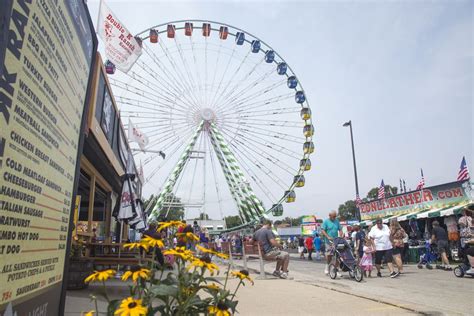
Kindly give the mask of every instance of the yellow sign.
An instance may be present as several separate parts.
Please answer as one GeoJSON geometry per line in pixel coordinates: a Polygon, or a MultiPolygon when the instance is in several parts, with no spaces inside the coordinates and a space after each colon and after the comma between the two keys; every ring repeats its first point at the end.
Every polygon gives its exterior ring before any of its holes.
{"type": "Polygon", "coordinates": [[[8,39],[0,50],[0,61],[3,62],[0,79],[0,267],[0,311],[8,308],[19,315],[52,315],[57,313],[66,254],[72,198],[81,126],[92,59],[95,47],[87,9],[82,0],[60,1],[51,0],[37,1],[2,1],[1,15],[8,17],[3,37],[8,39]]]}

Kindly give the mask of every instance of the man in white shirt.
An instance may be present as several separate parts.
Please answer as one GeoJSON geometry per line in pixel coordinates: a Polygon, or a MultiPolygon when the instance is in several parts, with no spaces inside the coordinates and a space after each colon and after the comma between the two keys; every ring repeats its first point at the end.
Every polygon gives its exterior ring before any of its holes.
{"type": "Polygon", "coordinates": [[[392,263],[393,257],[392,248],[392,244],[390,240],[390,230],[387,225],[383,224],[382,219],[376,219],[376,225],[369,231],[369,237],[374,240],[375,246],[375,263],[377,271],[377,276],[382,278],[381,271],[381,266],[382,260],[386,263],[390,272],[390,277],[393,278],[398,277],[399,273],[394,271],[392,263]]]}

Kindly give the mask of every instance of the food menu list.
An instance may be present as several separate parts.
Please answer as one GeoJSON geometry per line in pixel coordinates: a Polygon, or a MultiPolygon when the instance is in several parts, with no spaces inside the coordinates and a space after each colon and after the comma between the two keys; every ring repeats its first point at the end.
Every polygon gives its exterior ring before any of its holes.
{"type": "Polygon", "coordinates": [[[11,301],[25,301],[39,293],[47,292],[48,287],[60,284],[64,267],[79,138],[93,51],[93,40],[84,5],[81,0],[74,1],[44,0],[19,0],[12,2],[10,18],[4,50],[3,71],[0,81],[0,282],[0,311],[11,301]]]}

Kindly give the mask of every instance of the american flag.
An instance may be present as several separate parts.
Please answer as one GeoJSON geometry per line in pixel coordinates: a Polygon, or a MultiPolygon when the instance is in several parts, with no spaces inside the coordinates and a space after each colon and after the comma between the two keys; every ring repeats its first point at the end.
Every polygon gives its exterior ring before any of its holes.
{"type": "Polygon", "coordinates": [[[416,190],[422,190],[424,188],[425,182],[422,168],[421,171],[421,178],[417,186],[416,190]]]}
{"type": "Polygon", "coordinates": [[[384,199],[385,197],[385,193],[384,182],[382,178],[381,184],[378,191],[378,199],[384,199]]]}
{"type": "Polygon", "coordinates": [[[469,173],[466,162],[464,155],[463,157],[460,168],[459,173],[458,171],[457,181],[462,181],[466,180],[470,178],[469,173]]]}
{"type": "Polygon", "coordinates": [[[360,205],[362,202],[358,193],[356,196],[355,204],[356,202],[356,207],[359,208],[360,208],[360,205]]]}

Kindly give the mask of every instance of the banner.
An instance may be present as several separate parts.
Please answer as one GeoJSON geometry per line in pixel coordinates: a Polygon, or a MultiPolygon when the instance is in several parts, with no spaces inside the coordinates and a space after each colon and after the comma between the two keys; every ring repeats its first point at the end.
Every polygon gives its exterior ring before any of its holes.
{"type": "Polygon", "coordinates": [[[149,141],[148,137],[137,128],[134,125],[130,119],[129,118],[128,133],[128,137],[130,142],[137,142],[141,150],[144,151],[149,142],[149,141]]]}
{"type": "Polygon", "coordinates": [[[0,124],[0,314],[21,315],[59,315],[63,313],[60,306],[64,298],[63,283],[73,207],[81,143],[81,131],[84,125],[83,116],[87,102],[91,70],[97,43],[88,11],[82,0],[57,1],[18,1],[2,0],[0,9],[0,124]]]}
{"type": "Polygon", "coordinates": [[[458,205],[472,200],[472,189],[468,181],[462,182],[454,182],[430,187],[426,187],[421,190],[409,192],[360,204],[360,209],[362,220],[367,220],[396,215],[403,215],[429,209],[445,208],[458,205]]]}
{"type": "Polygon", "coordinates": [[[133,65],[135,63],[142,53],[141,45],[119,20],[116,16],[105,3],[105,1],[100,2],[99,16],[97,28],[99,36],[104,42],[106,56],[117,68],[124,72],[128,72],[133,65]]]}

